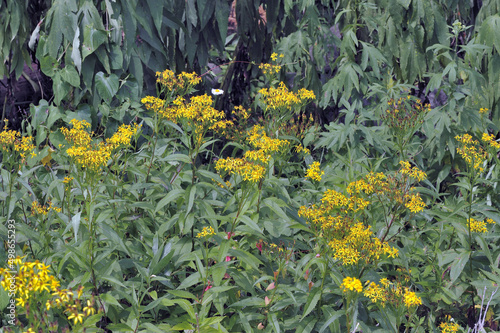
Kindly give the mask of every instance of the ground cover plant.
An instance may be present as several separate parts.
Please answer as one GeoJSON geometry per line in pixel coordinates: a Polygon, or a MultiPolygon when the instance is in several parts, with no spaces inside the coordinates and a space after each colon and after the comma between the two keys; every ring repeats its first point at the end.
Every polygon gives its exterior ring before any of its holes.
{"type": "Polygon", "coordinates": [[[0,17],[1,73],[8,74],[0,135],[0,238],[0,304],[2,332],[487,332],[498,330],[499,236],[500,80],[499,1],[478,2],[437,0],[311,1],[243,1],[148,1],[22,1],[6,0],[0,6],[0,17]],[[34,61],[52,85],[53,95],[32,104],[23,119],[9,117],[17,105],[12,98],[15,79],[25,77],[30,47],[34,61]],[[228,35],[229,21],[235,20],[234,34],[228,35]]]}
{"type": "MultiPolygon", "coordinates": [[[[7,220],[15,220],[16,242],[4,256],[9,265],[1,270],[3,308],[7,309],[9,285],[15,283],[16,325],[6,329],[28,332],[83,331],[189,331],[206,332],[277,331],[386,332],[463,331],[477,322],[494,327],[497,302],[488,298],[497,290],[499,249],[494,240],[499,219],[496,195],[499,143],[489,131],[488,109],[476,110],[482,131],[458,134],[450,166],[432,177],[425,172],[425,126],[433,110],[402,90],[400,99],[388,101],[385,111],[371,119],[378,125],[366,127],[379,144],[363,144],[357,133],[321,132],[313,120],[303,116],[306,105],[314,101],[314,92],[301,88],[294,91],[275,79],[281,68],[275,63],[262,67],[268,87],[258,91],[254,108],[235,107],[229,115],[213,108],[214,96],[195,90],[202,79],[193,72],[176,74],[169,70],[157,73],[157,95],[143,98],[145,111],[107,137],[104,127],[91,132],[92,121],[77,113],[48,114],[33,106],[32,121],[21,134],[6,127],[1,131],[3,213],[7,220]],[[338,140],[335,150],[322,150],[333,135],[338,140]]],[[[366,122],[360,114],[354,124],[366,122]]]]}

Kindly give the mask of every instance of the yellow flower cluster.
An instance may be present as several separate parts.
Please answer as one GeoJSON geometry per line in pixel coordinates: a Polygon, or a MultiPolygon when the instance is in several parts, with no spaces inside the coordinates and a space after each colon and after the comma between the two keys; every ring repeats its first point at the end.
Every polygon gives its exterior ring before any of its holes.
{"type": "Polygon", "coordinates": [[[293,92],[288,89],[283,82],[280,82],[277,88],[272,87],[268,89],[266,88],[259,89],[259,93],[262,97],[262,101],[268,110],[274,110],[278,109],[283,110],[290,110],[297,106],[303,106],[309,100],[315,99],[315,95],[312,91],[302,88],[296,93],[293,92]]]}
{"type": "Polygon", "coordinates": [[[460,328],[460,326],[458,324],[454,323],[448,323],[442,322],[439,326],[440,330],[441,328],[441,333],[457,333],[460,328]]]}
{"type": "Polygon", "coordinates": [[[49,207],[44,206],[39,204],[38,201],[33,201],[32,205],[31,210],[32,215],[47,215],[50,210],[56,211],[57,212],[61,212],[61,208],[56,207],[52,205],[52,202],[49,202],[49,207]]]}
{"type": "Polygon", "coordinates": [[[493,224],[495,223],[492,219],[488,218],[486,220],[480,221],[473,218],[469,218],[471,219],[467,219],[467,224],[468,222],[471,232],[487,233],[486,232],[488,231],[486,225],[487,227],[487,223],[489,224],[493,224]]]}
{"type": "Polygon", "coordinates": [[[350,277],[345,277],[347,278],[344,278],[342,283],[340,287],[344,293],[346,293],[350,291],[357,291],[355,292],[361,293],[363,288],[362,285],[361,281],[359,279],[350,277]]]}
{"type": "Polygon", "coordinates": [[[279,65],[275,65],[267,63],[265,64],[263,63],[259,65],[259,69],[261,69],[264,75],[265,74],[276,74],[280,72],[281,68],[281,66],[279,65]]]}
{"type": "MultiPolygon", "coordinates": [[[[347,197],[340,193],[330,189],[325,192],[321,200],[321,206],[314,205],[310,208],[303,206],[299,209],[298,215],[307,219],[315,226],[319,226],[322,237],[326,239],[330,248],[333,252],[333,257],[344,265],[354,265],[361,261],[367,263],[378,259],[383,255],[387,255],[390,257],[397,257],[398,250],[389,246],[387,242],[383,242],[375,236],[370,226],[366,226],[362,223],[350,217],[349,213],[364,209],[370,203],[357,195],[347,197]]],[[[350,186],[352,191],[354,186],[350,186]]]]}
{"type": "Polygon", "coordinates": [[[199,238],[209,237],[213,235],[215,235],[215,229],[214,231],[213,227],[209,226],[210,227],[204,227],[201,232],[198,233],[196,237],[199,238]]]}
{"type": "Polygon", "coordinates": [[[382,286],[377,284],[374,282],[367,281],[367,285],[364,290],[363,292],[364,296],[368,298],[374,303],[378,303],[384,306],[387,301],[387,293],[386,289],[382,286]]]}
{"type": "Polygon", "coordinates": [[[73,320],[74,324],[81,323],[85,317],[95,314],[94,301],[87,301],[87,306],[82,308],[80,299],[83,293],[83,286],[79,287],[76,297],[71,290],[60,288],[60,283],[57,278],[49,273],[50,266],[43,263],[37,260],[33,262],[23,262],[22,258],[18,256],[12,261],[12,265],[17,267],[16,271],[4,268],[0,268],[1,285],[6,290],[14,289],[10,286],[14,283],[16,292],[16,305],[27,309],[29,305],[35,305],[39,302],[45,300],[45,306],[48,312],[52,308],[64,308],[64,313],[66,313],[68,320],[73,320]]]}
{"type": "Polygon", "coordinates": [[[383,307],[388,303],[390,303],[396,306],[404,304],[407,308],[411,308],[414,306],[418,306],[422,304],[421,298],[416,295],[416,293],[407,288],[403,287],[398,281],[391,282],[387,279],[383,277],[378,284],[374,282],[367,281],[365,284],[365,288],[363,294],[374,303],[379,304],[383,307]]]}
{"type": "Polygon", "coordinates": [[[243,158],[233,158],[231,157],[220,159],[216,162],[215,168],[220,174],[222,170],[230,175],[235,174],[240,175],[244,181],[258,182],[264,178],[267,166],[272,154],[282,152],[289,147],[290,143],[288,140],[274,139],[269,137],[265,132],[263,127],[259,125],[255,125],[249,132],[246,140],[254,149],[245,152],[243,158]]]}
{"type": "Polygon", "coordinates": [[[310,154],[310,150],[307,148],[299,144],[299,145],[295,147],[295,151],[298,153],[310,154]]]}
{"type": "Polygon", "coordinates": [[[398,255],[398,250],[377,238],[370,226],[366,226],[354,217],[355,213],[365,210],[371,203],[371,197],[377,202],[386,202],[407,208],[412,213],[419,213],[426,207],[419,193],[413,193],[415,187],[407,186],[410,177],[420,181],[426,177],[425,173],[404,163],[402,168],[393,176],[387,176],[382,173],[370,173],[360,180],[348,184],[346,191],[348,195],[329,189],[324,192],[319,205],[315,204],[309,207],[303,206],[298,210],[298,215],[308,220],[319,233],[320,237],[324,238],[333,252],[333,257],[344,265],[353,265],[362,262],[368,263],[379,259],[383,255],[394,258],[398,255]]]}
{"type": "Polygon", "coordinates": [[[489,112],[489,109],[487,108],[480,108],[479,113],[481,114],[485,114],[489,112]]]}
{"type": "Polygon", "coordinates": [[[457,148],[457,152],[459,153],[469,166],[480,172],[484,171],[483,163],[487,160],[488,156],[487,152],[481,147],[480,143],[476,140],[472,139],[472,136],[468,134],[465,134],[461,136],[456,136],[455,138],[461,145],[457,148]]]}
{"type": "MultiPolygon", "coordinates": [[[[361,261],[364,262],[369,262],[373,260],[378,260],[382,254],[394,258],[398,255],[398,250],[389,246],[387,242],[381,242],[371,230],[370,226],[366,227],[363,223],[357,222],[344,232],[343,237],[339,237],[329,242],[328,244],[332,250],[334,259],[341,261],[343,265],[354,265],[361,261]]],[[[342,232],[340,229],[335,232],[338,234],[342,232]]]]}
{"type": "Polygon", "coordinates": [[[280,59],[284,58],[284,54],[280,54],[279,57],[278,54],[275,52],[274,51],[271,55],[271,60],[273,61],[277,61],[278,57],[280,58],[280,59]]]}
{"type": "Polygon", "coordinates": [[[68,184],[75,178],[71,177],[66,177],[68,176],[64,177],[63,182],[63,183],[68,184]]]}
{"type": "Polygon", "coordinates": [[[145,106],[147,110],[151,110],[155,113],[162,114],[166,111],[164,109],[166,106],[166,102],[162,99],[152,96],[147,96],[143,98],[142,97],[141,101],[145,106]]]}
{"type": "Polygon", "coordinates": [[[259,125],[255,125],[249,132],[249,134],[247,138],[247,142],[256,150],[246,152],[245,157],[250,160],[259,161],[263,163],[267,163],[273,153],[285,150],[289,146],[290,142],[287,140],[274,139],[267,136],[265,132],[263,127],[259,125]]]}
{"type": "Polygon", "coordinates": [[[305,178],[309,178],[312,180],[317,181],[319,182],[324,174],[324,171],[320,170],[320,163],[318,162],[313,162],[309,167],[306,172],[305,178]]]}
{"type": "MultiPolygon", "coordinates": [[[[263,63],[259,65],[259,69],[261,69],[264,75],[273,75],[279,73],[281,69],[281,66],[276,64],[269,64],[268,63],[264,64],[263,63]]],[[[271,58],[271,60],[275,63],[277,63],[276,62],[278,58],[278,54],[276,53],[272,53],[271,58]]],[[[280,54],[279,57],[280,59],[284,58],[284,54],[280,54]]]]}
{"type": "Polygon", "coordinates": [[[166,70],[162,72],[156,72],[157,83],[171,91],[175,90],[181,92],[185,92],[192,88],[196,85],[201,82],[201,78],[194,73],[190,73],[182,72],[176,76],[171,70],[166,70]]]}
{"type": "Polygon", "coordinates": [[[482,137],[482,141],[486,143],[491,147],[495,149],[500,150],[500,142],[495,140],[495,136],[492,134],[483,133],[482,137]]]}
{"type": "Polygon", "coordinates": [[[410,163],[407,161],[400,161],[401,168],[400,173],[407,175],[414,179],[415,179],[420,182],[420,181],[425,180],[427,176],[425,172],[421,171],[419,168],[415,167],[411,167],[410,163]]]}
{"type": "Polygon", "coordinates": [[[73,158],[76,164],[85,169],[92,171],[96,171],[107,164],[111,157],[112,152],[120,146],[129,144],[132,136],[137,132],[138,128],[137,123],[133,126],[127,125],[121,125],[115,134],[104,142],[100,142],[96,145],[92,145],[92,134],[86,130],[91,127],[87,121],[74,119],[70,122],[73,127],[72,129],[62,128],[61,130],[66,139],[72,146],[66,150],[68,155],[73,158]]]}
{"type": "Polygon", "coordinates": [[[424,210],[426,206],[424,202],[422,200],[419,193],[415,193],[417,194],[409,194],[405,195],[405,199],[404,203],[405,207],[409,209],[412,213],[416,213],[420,212],[424,210]]]}
{"type": "Polygon", "coordinates": [[[34,152],[35,147],[33,143],[33,137],[29,136],[21,137],[21,135],[18,131],[8,130],[6,126],[0,133],[0,149],[3,153],[8,155],[12,153],[13,151],[18,152],[21,158],[21,162],[24,163],[26,159],[28,153],[33,157],[37,155],[34,152]]]}
{"type": "Polygon", "coordinates": [[[217,160],[215,168],[220,174],[222,170],[226,172],[230,175],[235,174],[240,175],[244,181],[258,182],[263,179],[266,171],[265,167],[258,163],[249,161],[243,158],[232,158],[230,157],[217,160]]]}
{"type": "Polygon", "coordinates": [[[422,304],[421,298],[416,295],[415,292],[409,291],[407,288],[406,291],[404,295],[404,301],[405,305],[409,308],[414,306],[418,306],[422,304]]]}

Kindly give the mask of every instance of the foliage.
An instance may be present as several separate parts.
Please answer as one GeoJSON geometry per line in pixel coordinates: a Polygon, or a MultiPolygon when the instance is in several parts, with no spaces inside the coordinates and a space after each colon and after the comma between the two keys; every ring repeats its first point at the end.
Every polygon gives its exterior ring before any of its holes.
{"type": "Polygon", "coordinates": [[[237,1],[238,34],[226,42],[229,3],[224,1],[54,1],[45,14],[36,53],[42,71],[53,79],[55,98],[31,107],[31,117],[18,132],[5,126],[0,135],[1,218],[0,233],[7,249],[0,257],[7,265],[1,269],[0,309],[7,314],[9,280],[16,278],[17,326],[11,330],[74,331],[195,332],[357,332],[463,332],[472,327],[493,330],[498,326],[496,286],[500,281],[498,236],[499,211],[498,66],[498,1],[487,2],[481,7],[467,1],[267,1],[259,14],[260,1],[237,1]],[[207,85],[203,72],[208,60],[224,61],[220,90],[207,85]],[[16,243],[6,236],[15,224],[16,243]],[[442,103],[431,96],[445,94],[442,103]]]}

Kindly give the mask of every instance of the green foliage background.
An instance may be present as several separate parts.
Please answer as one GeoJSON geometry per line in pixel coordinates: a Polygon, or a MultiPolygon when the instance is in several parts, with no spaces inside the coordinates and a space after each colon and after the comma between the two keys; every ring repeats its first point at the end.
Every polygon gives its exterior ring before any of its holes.
{"type": "MultiPolygon", "coordinates": [[[[231,1],[177,0],[167,1],[99,0],[7,0],[0,2],[0,75],[21,78],[25,63],[38,62],[41,71],[52,80],[53,97],[31,106],[30,117],[23,122],[22,134],[33,135],[38,155],[22,164],[2,154],[2,214],[1,237],[6,241],[6,220],[13,218],[17,221],[17,254],[47,262],[66,287],[84,286],[98,298],[103,315],[93,317],[73,330],[162,332],[188,330],[232,332],[255,331],[261,323],[265,332],[344,332],[353,319],[364,332],[391,331],[439,332],[438,325],[451,315],[464,329],[480,315],[471,310],[494,291],[499,281],[498,225],[471,240],[465,221],[474,213],[499,222],[498,158],[486,165],[485,172],[472,183],[471,172],[456,151],[456,135],[492,133],[498,138],[500,118],[500,1],[436,0],[343,0],[337,1],[239,0],[234,9],[238,27],[228,36],[231,1]],[[346,273],[323,248],[307,222],[296,214],[300,206],[318,202],[326,189],[344,190],[349,182],[358,180],[369,172],[396,172],[399,160],[409,160],[428,174],[428,179],[418,186],[428,209],[401,225],[393,240],[400,251],[399,259],[383,261],[365,272],[362,281],[398,277],[397,266],[411,270],[411,286],[423,299],[415,320],[395,328],[397,310],[384,321],[382,311],[373,308],[365,298],[356,303],[355,316],[347,317],[345,300],[339,287],[346,273]],[[168,68],[175,72],[194,71],[204,76],[199,93],[220,86],[224,91],[214,104],[229,115],[233,106],[242,104],[253,110],[253,122],[265,115],[257,96],[258,89],[284,81],[293,89],[306,88],[315,92],[317,100],[299,112],[313,116],[321,130],[311,130],[293,139],[312,149],[304,161],[296,156],[277,157],[261,188],[252,192],[243,206],[236,205],[240,192],[221,189],[212,179],[223,181],[214,169],[214,160],[230,155],[240,156],[248,146],[213,136],[193,155],[187,129],[169,122],[161,132],[153,115],[145,111],[140,98],[156,94],[155,73],[168,68]],[[110,137],[122,123],[140,123],[144,127],[134,146],[123,150],[95,188],[91,201],[84,182],[68,193],[62,180],[72,167],[65,153],[51,154],[53,167],[42,166],[42,159],[65,141],[59,129],[75,118],[88,120],[97,137],[110,137]],[[409,94],[433,105],[419,129],[411,135],[403,154],[398,148],[394,133],[382,120],[388,101],[409,94]],[[255,247],[262,242],[283,244],[294,253],[292,259],[278,262],[255,247]],[[282,69],[272,81],[263,76],[257,65],[269,61],[272,52],[283,54],[282,69]],[[68,208],[61,213],[52,212],[43,220],[29,214],[33,200],[68,208]],[[305,168],[314,160],[320,161],[326,176],[317,184],[304,179],[305,168]],[[209,246],[193,237],[207,225],[217,231],[209,246]],[[85,226],[85,218],[96,222],[98,247],[90,248],[92,234],[85,226]],[[28,45],[39,23],[39,37],[31,58],[28,45]],[[226,239],[233,222],[238,220],[235,238],[226,239]],[[480,108],[489,108],[487,115],[478,114],[480,108]],[[277,288],[265,290],[274,281],[277,288]],[[209,279],[213,288],[205,290],[209,279]]],[[[380,210],[367,213],[375,231],[380,231],[380,210]]],[[[498,298],[489,303],[495,314],[488,317],[490,329],[497,320],[498,298]]],[[[1,293],[0,306],[5,311],[7,296],[1,293]]],[[[6,263],[7,253],[1,250],[0,261],[6,263]]]]}

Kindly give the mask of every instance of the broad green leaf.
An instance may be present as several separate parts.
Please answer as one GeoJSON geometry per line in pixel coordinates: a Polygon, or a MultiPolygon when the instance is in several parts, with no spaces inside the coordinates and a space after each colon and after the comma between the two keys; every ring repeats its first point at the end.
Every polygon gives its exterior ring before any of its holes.
{"type": "Polygon", "coordinates": [[[61,71],[61,78],[68,83],[77,88],[80,86],[80,77],[78,73],[75,69],[74,67],[67,65],[61,71]]]}
{"type": "Polygon", "coordinates": [[[95,52],[99,47],[101,45],[107,41],[107,36],[105,32],[97,29],[89,25],[84,27],[84,35],[82,47],[82,60],[85,60],[86,57],[95,52]]]}
{"type": "Polygon", "coordinates": [[[115,74],[112,74],[107,77],[103,72],[98,72],[95,76],[95,82],[96,88],[98,92],[102,99],[103,99],[109,104],[117,92],[119,87],[119,83],[118,78],[115,74]]]}
{"type": "Polygon", "coordinates": [[[70,85],[62,80],[60,72],[55,72],[53,79],[54,98],[54,102],[56,105],[60,105],[61,101],[66,97],[70,89],[70,85]]]}

